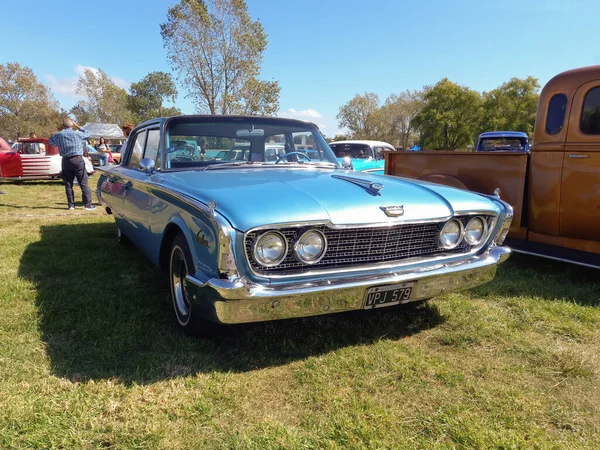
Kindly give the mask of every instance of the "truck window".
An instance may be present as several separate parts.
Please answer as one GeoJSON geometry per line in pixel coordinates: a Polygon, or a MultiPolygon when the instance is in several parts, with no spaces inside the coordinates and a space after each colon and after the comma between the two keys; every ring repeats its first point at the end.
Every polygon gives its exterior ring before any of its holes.
{"type": "Polygon", "coordinates": [[[547,115],[545,128],[547,133],[551,135],[558,134],[562,130],[566,111],[567,97],[563,94],[555,94],[550,100],[549,102],[547,115]]]}
{"type": "Polygon", "coordinates": [[[582,132],[586,134],[600,134],[600,87],[595,87],[588,91],[585,97],[580,126],[582,132]]]}

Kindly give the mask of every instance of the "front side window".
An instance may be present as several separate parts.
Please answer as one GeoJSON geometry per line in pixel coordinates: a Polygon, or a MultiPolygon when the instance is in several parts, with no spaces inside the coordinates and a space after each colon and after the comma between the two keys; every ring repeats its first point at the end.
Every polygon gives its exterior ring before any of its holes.
{"type": "Polygon", "coordinates": [[[585,96],[580,125],[581,131],[586,134],[600,134],[600,87],[594,87],[585,96]]]}
{"type": "Polygon", "coordinates": [[[147,141],[145,147],[144,158],[152,159],[155,163],[155,168],[159,169],[161,164],[160,159],[159,149],[160,135],[160,131],[157,129],[153,129],[148,131],[147,141]]]}
{"type": "Polygon", "coordinates": [[[545,128],[547,133],[551,135],[558,134],[563,128],[566,111],[567,101],[566,95],[562,94],[555,94],[549,101],[545,128]]]}
{"type": "Polygon", "coordinates": [[[134,168],[139,168],[143,153],[145,144],[146,136],[146,132],[145,130],[136,134],[133,141],[131,145],[132,146],[129,159],[127,166],[134,168]]]}
{"type": "Polygon", "coordinates": [[[260,118],[225,118],[205,119],[181,117],[172,119],[168,124],[166,131],[166,169],[208,168],[212,169],[246,165],[250,167],[272,166],[283,167],[290,165],[325,165],[338,167],[339,164],[316,127],[310,124],[300,124],[290,121],[260,118]]]}

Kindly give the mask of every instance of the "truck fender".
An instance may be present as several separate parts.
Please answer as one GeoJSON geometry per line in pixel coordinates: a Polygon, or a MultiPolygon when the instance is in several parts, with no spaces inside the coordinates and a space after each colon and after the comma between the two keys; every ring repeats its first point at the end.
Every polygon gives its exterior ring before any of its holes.
{"type": "Polygon", "coordinates": [[[467,186],[459,179],[454,176],[446,174],[429,174],[420,177],[417,179],[424,181],[440,184],[452,187],[461,189],[468,190],[467,186]]]}

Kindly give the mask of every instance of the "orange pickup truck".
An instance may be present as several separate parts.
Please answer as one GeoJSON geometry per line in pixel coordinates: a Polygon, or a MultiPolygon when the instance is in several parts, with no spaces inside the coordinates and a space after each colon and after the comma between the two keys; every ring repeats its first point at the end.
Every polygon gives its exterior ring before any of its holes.
{"type": "Polygon", "coordinates": [[[489,194],[495,191],[514,208],[514,216],[507,242],[517,251],[600,268],[600,65],[563,72],[551,79],[542,90],[537,111],[533,143],[529,152],[460,152],[446,151],[390,152],[385,154],[385,174],[419,179],[489,194]]]}

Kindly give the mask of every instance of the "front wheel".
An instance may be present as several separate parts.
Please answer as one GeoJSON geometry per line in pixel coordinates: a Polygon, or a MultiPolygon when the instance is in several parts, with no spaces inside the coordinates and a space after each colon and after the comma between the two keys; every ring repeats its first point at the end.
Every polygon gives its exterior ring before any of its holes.
{"type": "Polygon", "coordinates": [[[171,246],[169,265],[169,277],[174,314],[178,324],[186,334],[197,336],[206,337],[213,335],[222,330],[222,326],[199,317],[199,313],[194,311],[194,303],[190,297],[191,295],[187,290],[185,284],[185,279],[188,274],[194,274],[194,266],[192,256],[187,242],[181,233],[175,237],[171,246]]]}

